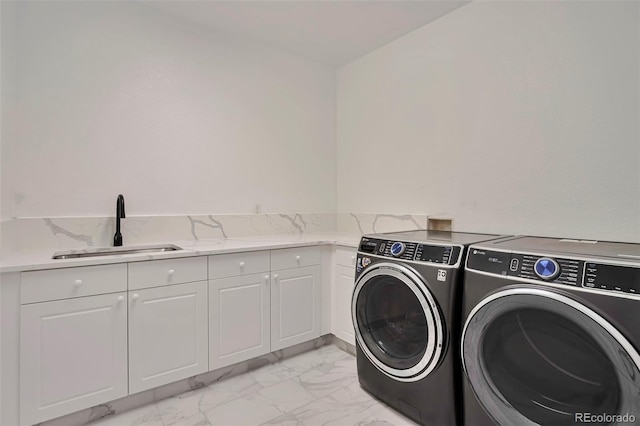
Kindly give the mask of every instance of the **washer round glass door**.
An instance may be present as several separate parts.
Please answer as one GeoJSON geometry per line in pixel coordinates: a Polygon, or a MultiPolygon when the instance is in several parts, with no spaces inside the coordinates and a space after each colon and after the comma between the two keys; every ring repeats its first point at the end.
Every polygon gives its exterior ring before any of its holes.
{"type": "Polygon", "coordinates": [[[594,311],[573,299],[558,293],[539,288],[511,288],[494,293],[480,302],[470,313],[464,327],[462,337],[462,361],[467,378],[478,400],[488,414],[500,425],[574,425],[579,422],[596,425],[631,424],[640,418],[640,356],[627,339],[610,323],[594,311]]]}
{"type": "Polygon", "coordinates": [[[421,278],[413,270],[402,265],[384,262],[373,265],[356,281],[352,302],[352,317],[358,343],[365,355],[380,371],[399,381],[416,381],[428,375],[439,363],[443,346],[443,327],[440,313],[434,298],[421,278]]]}

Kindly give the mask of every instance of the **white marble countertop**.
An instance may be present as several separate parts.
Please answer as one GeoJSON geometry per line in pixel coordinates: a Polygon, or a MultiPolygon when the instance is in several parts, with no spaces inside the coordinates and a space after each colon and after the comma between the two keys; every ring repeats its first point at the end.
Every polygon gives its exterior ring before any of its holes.
{"type": "Polygon", "coordinates": [[[153,244],[174,244],[184,249],[179,251],[136,254],[128,254],[90,257],[71,259],[51,259],[52,255],[59,250],[54,249],[17,252],[4,255],[0,262],[0,273],[16,272],[73,267],[142,261],[218,254],[249,251],[277,249],[306,246],[331,244],[356,248],[361,236],[332,233],[325,233],[323,234],[282,234],[221,239],[178,241],[163,241],[153,242],[153,244]]]}

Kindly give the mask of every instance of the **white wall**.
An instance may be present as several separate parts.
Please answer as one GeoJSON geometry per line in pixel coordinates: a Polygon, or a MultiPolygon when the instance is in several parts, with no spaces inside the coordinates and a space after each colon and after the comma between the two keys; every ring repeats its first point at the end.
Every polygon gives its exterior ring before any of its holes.
{"type": "Polygon", "coordinates": [[[0,199],[0,217],[7,218],[10,211],[9,203],[5,203],[4,195],[10,188],[5,171],[8,166],[4,159],[10,144],[5,142],[14,139],[15,120],[13,115],[16,96],[16,81],[17,77],[16,68],[16,4],[11,2],[0,2],[0,49],[1,53],[0,60],[0,191],[3,195],[0,199]]]}
{"type": "Polygon", "coordinates": [[[639,8],[637,2],[473,2],[337,71],[337,173],[336,168],[336,89],[333,70],[287,53],[203,30],[132,2],[2,2],[2,102],[1,191],[2,217],[113,216],[116,193],[125,193],[129,215],[251,213],[254,203],[261,203],[265,212],[333,212],[337,212],[416,213],[453,217],[456,230],[523,233],[640,241],[640,159],[639,8]]]}
{"type": "Polygon", "coordinates": [[[453,217],[455,230],[533,234],[634,241],[640,242],[640,45],[640,15],[638,2],[474,2],[338,70],[337,79],[338,211],[402,213],[424,212],[434,216],[453,217]]]}
{"type": "Polygon", "coordinates": [[[335,138],[335,73],[330,68],[271,48],[214,33],[164,15],[147,6],[130,2],[20,2],[17,11],[17,62],[16,103],[10,106],[16,115],[16,138],[2,138],[2,217],[113,216],[117,193],[124,193],[129,215],[252,213],[254,204],[261,203],[264,212],[334,212],[336,203],[335,138]]]}

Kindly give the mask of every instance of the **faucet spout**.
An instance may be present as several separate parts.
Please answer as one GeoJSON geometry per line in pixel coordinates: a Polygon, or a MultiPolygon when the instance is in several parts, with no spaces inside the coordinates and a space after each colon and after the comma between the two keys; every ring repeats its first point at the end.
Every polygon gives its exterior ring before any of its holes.
{"type": "Polygon", "coordinates": [[[116,229],[114,237],[114,246],[122,246],[123,242],[122,235],[120,231],[121,219],[126,217],[125,212],[125,207],[124,196],[120,193],[117,198],[116,209],[116,229]]]}

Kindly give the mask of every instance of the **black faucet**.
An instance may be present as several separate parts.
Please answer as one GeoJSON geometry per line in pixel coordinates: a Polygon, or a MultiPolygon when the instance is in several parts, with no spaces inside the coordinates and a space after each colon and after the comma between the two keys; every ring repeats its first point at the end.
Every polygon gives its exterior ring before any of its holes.
{"type": "Polygon", "coordinates": [[[116,213],[116,229],[114,237],[114,246],[122,246],[123,242],[122,236],[120,230],[120,225],[121,219],[126,217],[125,212],[125,204],[123,195],[119,194],[117,198],[116,213]]]}

